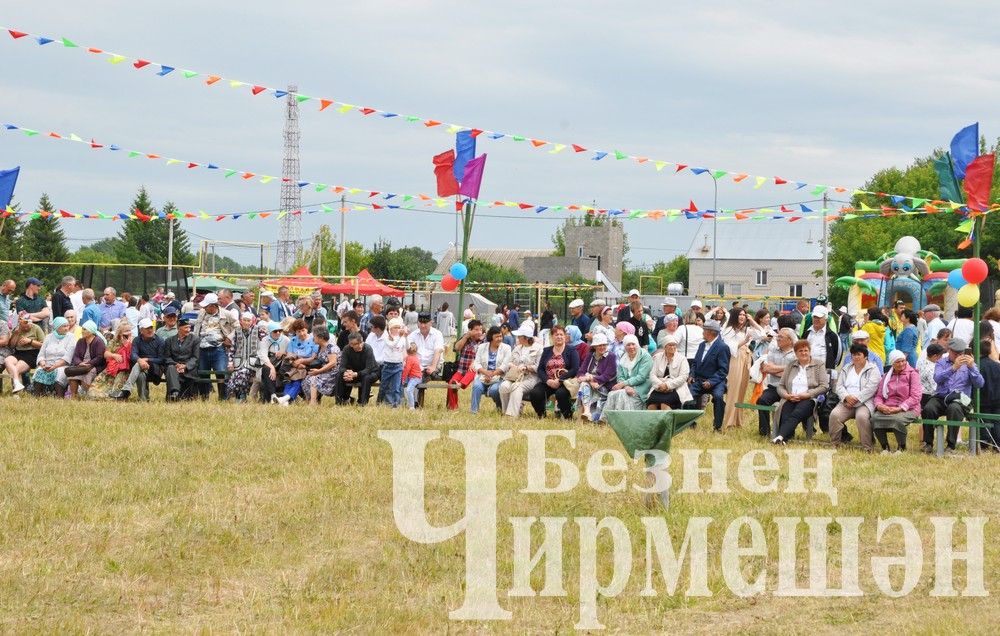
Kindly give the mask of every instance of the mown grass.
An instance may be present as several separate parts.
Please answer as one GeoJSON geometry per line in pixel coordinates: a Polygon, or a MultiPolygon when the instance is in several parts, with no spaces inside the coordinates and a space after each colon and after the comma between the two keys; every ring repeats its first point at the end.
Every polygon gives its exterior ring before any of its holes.
{"type": "MultiPolygon", "coordinates": [[[[753,424],[720,437],[700,427],[675,439],[675,459],[683,448],[730,449],[729,494],[674,494],[667,518],[676,549],[690,517],[711,517],[708,576],[712,597],[686,598],[687,570],[675,595],[668,596],[656,570],[657,597],[643,597],[645,547],[640,517],[649,514],[637,492],[598,494],[582,484],[567,494],[524,495],[526,442],[519,434],[500,448],[498,487],[500,603],[514,613],[512,621],[492,623],[449,622],[448,611],[461,605],[465,570],[463,538],[422,546],[400,536],[392,517],[391,448],[376,435],[388,428],[574,428],[578,447],[554,440],[551,451],[583,468],[594,450],[621,447],[610,430],[553,420],[501,420],[487,403],[479,417],[443,411],[437,394],[430,409],[417,413],[376,408],[278,408],[258,405],[77,403],[4,397],[0,445],[0,627],[4,632],[305,632],[420,633],[451,631],[570,632],[578,615],[579,550],[575,523],[566,524],[563,560],[565,598],[507,598],[512,575],[510,516],[620,517],[632,533],[634,568],[623,595],[600,601],[599,616],[610,632],[747,633],[991,633],[1000,620],[996,598],[929,597],[933,583],[932,516],[991,516],[986,528],[986,589],[995,595],[1000,586],[998,457],[954,455],[941,460],[917,453],[888,457],[844,450],[835,456],[836,507],[823,494],[751,494],[738,484],[735,461],[746,451],[760,447],[753,424]],[[861,598],[775,598],[777,549],[774,516],[862,516],[861,598]],[[892,516],[910,517],[921,531],[925,564],[919,585],[910,596],[892,600],[875,592],[868,558],[899,553],[898,531],[874,546],[875,520],[892,516]],[[746,600],[727,592],[717,556],[724,527],[742,514],[757,518],[765,527],[769,556],[747,560],[747,574],[766,566],[769,592],[746,600]]],[[[433,445],[428,453],[427,504],[431,521],[442,526],[460,518],[464,504],[464,461],[461,445],[449,442],[433,445]]],[[[804,574],[805,533],[801,531],[798,570],[804,574]]],[[[956,565],[956,586],[964,587],[965,568],[956,565]]],[[[670,468],[676,485],[682,479],[679,460],[670,468]]],[[[535,590],[542,589],[542,567],[532,575],[535,590]]],[[[606,557],[600,568],[603,582],[612,572],[606,557]]],[[[787,461],[781,460],[780,484],[787,482],[787,461]]],[[[642,481],[641,470],[632,468],[629,483],[642,481]]],[[[831,584],[836,587],[837,561],[831,562],[831,584]]],[[[834,530],[830,548],[835,555],[840,543],[834,530]]],[[[608,542],[601,540],[601,556],[608,557],[608,542]]]]}

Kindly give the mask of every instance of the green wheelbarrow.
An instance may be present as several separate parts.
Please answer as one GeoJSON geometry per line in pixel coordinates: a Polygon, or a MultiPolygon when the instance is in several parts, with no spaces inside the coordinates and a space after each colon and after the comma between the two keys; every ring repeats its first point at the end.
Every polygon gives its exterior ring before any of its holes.
{"type": "MultiPolygon", "coordinates": [[[[609,425],[619,438],[629,456],[635,458],[637,454],[646,451],[655,451],[645,454],[648,473],[656,479],[658,475],[666,470],[666,457],[669,453],[673,436],[694,424],[705,412],[702,410],[636,411],[603,411],[609,425]]],[[[669,503],[669,489],[664,489],[655,493],[665,508],[669,503]]]]}

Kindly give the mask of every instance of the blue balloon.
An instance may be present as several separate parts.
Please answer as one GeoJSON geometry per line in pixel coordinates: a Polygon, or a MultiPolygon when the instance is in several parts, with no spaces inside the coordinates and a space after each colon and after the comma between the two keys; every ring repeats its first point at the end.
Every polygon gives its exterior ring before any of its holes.
{"type": "MultiPolygon", "coordinates": [[[[449,271],[452,277],[459,281],[463,280],[467,276],[468,272],[467,267],[463,263],[457,262],[451,266],[449,271]]],[[[959,274],[961,273],[959,269],[959,274]]]]}
{"type": "Polygon", "coordinates": [[[963,277],[961,267],[950,272],[948,276],[948,285],[958,290],[968,283],[963,277]]]}

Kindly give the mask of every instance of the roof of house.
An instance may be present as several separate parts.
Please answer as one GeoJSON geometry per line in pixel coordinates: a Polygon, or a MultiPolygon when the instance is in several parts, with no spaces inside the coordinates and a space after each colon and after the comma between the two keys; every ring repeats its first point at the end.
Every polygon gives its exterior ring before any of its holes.
{"type": "MultiPolygon", "coordinates": [[[[467,251],[469,257],[488,262],[499,267],[509,268],[524,273],[524,258],[533,257],[546,257],[552,255],[552,249],[512,249],[490,248],[471,248],[467,251]]],[[[448,273],[450,266],[461,259],[461,251],[456,251],[453,246],[447,250],[440,260],[434,274],[442,275],[448,273]]]]}
{"type": "MultiPolygon", "coordinates": [[[[823,260],[822,233],[822,223],[804,220],[794,223],[775,221],[726,221],[718,224],[717,248],[719,260],[823,260]]],[[[713,223],[705,220],[687,254],[689,260],[713,259],[713,223]]]]}

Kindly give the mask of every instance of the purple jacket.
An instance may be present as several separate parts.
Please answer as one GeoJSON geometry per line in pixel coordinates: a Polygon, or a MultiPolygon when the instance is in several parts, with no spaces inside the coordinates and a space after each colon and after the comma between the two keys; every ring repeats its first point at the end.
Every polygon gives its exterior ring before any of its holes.
{"type": "MultiPolygon", "coordinates": [[[[94,337],[89,345],[90,353],[90,364],[99,372],[105,368],[106,364],[106,360],[104,356],[106,349],[104,342],[100,337],[94,337]]],[[[81,365],[88,348],[88,345],[85,338],[81,337],[76,343],[72,360],[72,365],[81,365]]]]}
{"type": "Polygon", "coordinates": [[[905,369],[900,375],[893,371],[888,372],[880,379],[874,397],[875,406],[883,405],[888,406],[897,406],[911,412],[920,418],[922,389],[919,372],[907,364],[905,369]],[[883,389],[888,381],[888,396],[883,398],[883,389]]]}
{"type": "MultiPolygon", "coordinates": [[[[597,362],[596,369],[593,373],[594,379],[603,387],[610,390],[610,387],[614,385],[617,379],[617,360],[615,354],[609,350],[604,357],[597,362]]],[[[586,358],[584,364],[580,365],[578,377],[587,374],[593,365],[594,361],[594,355],[592,351],[586,358]]]]}

